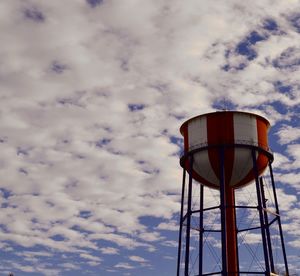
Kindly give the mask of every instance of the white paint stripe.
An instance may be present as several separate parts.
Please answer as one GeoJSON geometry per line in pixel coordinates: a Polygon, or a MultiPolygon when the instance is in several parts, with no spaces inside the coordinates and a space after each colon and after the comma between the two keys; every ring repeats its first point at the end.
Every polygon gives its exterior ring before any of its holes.
{"type": "MultiPolygon", "coordinates": [[[[256,117],[252,115],[240,113],[236,113],[238,114],[234,114],[234,131],[235,143],[253,144],[257,144],[257,128],[256,117]]],[[[242,148],[235,148],[234,155],[233,173],[231,178],[230,185],[233,186],[247,176],[253,166],[251,150],[242,148]]]]}
{"type": "Polygon", "coordinates": [[[257,121],[255,116],[249,114],[237,113],[238,114],[234,114],[234,135],[235,143],[240,143],[238,142],[244,141],[245,143],[256,144],[257,144],[258,140],[257,133],[257,121]]]}
{"type": "Polygon", "coordinates": [[[189,150],[196,149],[194,148],[199,148],[199,146],[196,146],[207,142],[207,127],[206,118],[204,117],[199,117],[201,118],[197,118],[189,122],[188,127],[188,138],[189,150]]]}
{"type": "Polygon", "coordinates": [[[230,183],[231,186],[233,186],[240,182],[240,181],[246,177],[253,167],[252,155],[251,150],[243,148],[236,148],[235,151],[235,157],[234,161],[233,174],[230,183]]]}
{"type": "Polygon", "coordinates": [[[205,151],[199,152],[194,155],[194,159],[195,161],[194,166],[194,170],[202,177],[209,182],[215,185],[219,186],[219,181],[213,170],[209,160],[208,152],[206,149],[205,151]]]}
{"type": "MultiPolygon", "coordinates": [[[[201,117],[194,120],[188,123],[188,136],[189,150],[191,150],[202,147],[207,144],[207,117],[201,117]]],[[[218,185],[219,181],[213,170],[209,160],[208,151],[206,150],[196,153],[194,156],[194,170],[202,177],[208,181],[213,184],[218,185]]]]}

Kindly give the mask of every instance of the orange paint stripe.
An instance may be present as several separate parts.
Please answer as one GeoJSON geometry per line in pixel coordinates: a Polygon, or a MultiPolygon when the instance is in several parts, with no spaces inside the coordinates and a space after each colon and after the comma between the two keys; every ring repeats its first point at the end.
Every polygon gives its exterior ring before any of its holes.
{"type": "Polygon", "coordinates": [[[268,136],[267,138],[268,130],[268,126],[266,122],[259,118],[256,119],[257,123],[257,129],[258,145],[264,149],[268,149],[268,136]]]}
{"type": "MultiPolygon", "coordinates": [[[[215,116],[218,114],[214,114],[211,116],[207,116],[206,121],[207,119],[207,135],[208,145],[215,145],[219,144],[221,139],[220,134],[218,130],[219,126],[219,116],[215,116]]],[[[216,149],[210,149],[209,148],[208,153],[210,164],[216,176],[220,179],[219,174],[220,169],[219,160],[219,151],[216,149]]]]}
{"type": "MultiPolygon", "coordinates": [[[[224,172],[225,170],[225,205],[227,206],[226,211],[226,237],[227,241],[226,248],[228,271],[237,271],[237,246],[236,223],[235,210],[233,206],[234,204],[234,189],[229,185],[232,175],[234,159],[234,147],[225,148],[224,172]]],[[[234,145],[234,126],[233,113],[228,113],[216,113],[212,116],[207,116],[207,130],[208,144],[211,145],[234,145]]],[[[208,151],[210,163],[215,173],[220,180],[220,157],[218,149],[210,149],[208,151]]],[[[230,275],[237,275],[237,273],[230,273],[230,275]]]]}
{"type": "MultiPolygon", "coordinates": [[[[212,115],[207,117],[207,130],[208,144],[211,145],[234,144],[234,130],[233,113],[215,113],[212,115]]],[[[234,148],[229,148],[225,150],[225,184],[228,186],[232,175],[234,159],[234,148]]],[[[214,172],[220,180],[220,172],[219,174],[220,169],[219,150],[217,149],[209,149],[208,153],[209,157],[210,163],[214,172]]]]}
{"type": "Polygon", "coordinates": [[[225,192],[225,204],[227,205],[226,212],[226,241],[227,239],[226,249],[228,258],[228,262],[227,267],[229,274],[228,272],[228,276],[239,275],[236,273],[238,269],[237,248],[237,238],[236,223],[236,219],[235,208],[233,207],[235,203],[234,192],[234,188],[227,186],[225,192]]]}
{"type": "Polygon", "coordinates": [[[184,142],[184,152],[187,153],[189,149],[189,145],[188,134],[188,125],[185,125],[183,130],[184,142]]]}

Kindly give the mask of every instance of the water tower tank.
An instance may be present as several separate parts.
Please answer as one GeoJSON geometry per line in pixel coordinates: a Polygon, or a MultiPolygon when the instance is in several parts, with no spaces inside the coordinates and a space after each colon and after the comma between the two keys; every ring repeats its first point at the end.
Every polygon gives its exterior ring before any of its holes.
{"type": "MultiPolygon", "coordinates": [[[[256,153],[258,173],[262,174],[268,164],[268,158],[264,153],[269,151],[268,140],[268,131],[270,124],[266,119],[256,114],[237,111],[224,111],[205,114],[192,118],[182,124],[180,131],[184,138],[184,148],[185,154],[194,152],[193,173],[193,178],[203,184],[213,188],[219,189],[220,177],[220,171],[219,150],[220,146],[224,146],[224,151],[225,167],[224,169],[225,185],[237,188],[245,185],[252,181],[255,177],[253,168],[252,153],[247,147],[249,145],[257,147],[256,153]]],[[[185,159],[180,163],[185,169],[189,170],[189,160],[185,159]]]]}
{"type": "Polygon", "coordinates": [[[177,265],[177,276],[180,276],[181,267],[183,267],[185,276],[193,275],[195,260],[190,264],[190,239],[198,236],[198,275],[214,275],[237,276],[242,274],[251,275],[276,275],[276,261],[273,257],[270,226],[277,220],[279,229],[286,275],[289,275],[281,224],[272,168],[273,155],[270,151],[268,144],[268,130],[270,126],[268,120],[256,114],[237,111],[223,111],[219,112],[208,113],[189,119],[181,126],[180,131],[184,138],[184,152],[179,162],[183,168],[182,190],[177,265]],[[263,271],[245,271],[239,262],[239,244],[244,238],[241,233],[260,230],[262,243],[264,264],[263,271]],[[221,267],[217,261],[215,268],[219,266],[222,271],[216,271],[212,266],[212,271],[208,272],[203,258],[205,241],[210,233],[218,233],[221,246],[221,267]],[[235,197],[237,188],[247,185],[254,180],[256,190],[256,199],[257,205],[237,205],[235,197]],[[246,227],[241,227],[236,220],[237,215],[236,210],[247,210],[243,214],[255,209],[260,220],[257,225],[246,227]],[[271,182],[276,212],[269,209],[264,190],[264,178],[260,175],[269,166],[269,177],[271,182]],[[204,204],[205,198],[205,186],[219,190],[219,201],[218,205],[206,208],[204,204]],[[212,210],[219,214],[220,218],[219,222],[220,228],[213,229],[205,224],[212,210]],[[181,264],[182,232],[185,226],[185,232],[184,267],[181,264]],[[197,181],[199,185],[199,199],[193,202],[194,195],[193,180],[197,181]],[[186,173],[188,173],[188,183],[186,183],[186,173]],[[271,221],[269,218],[271,213],[274,217],[271,221]],[[199,235],[190,235],[196,231],[199,235]],[[207,234],[206,239],[203,233],[207,234]]]}

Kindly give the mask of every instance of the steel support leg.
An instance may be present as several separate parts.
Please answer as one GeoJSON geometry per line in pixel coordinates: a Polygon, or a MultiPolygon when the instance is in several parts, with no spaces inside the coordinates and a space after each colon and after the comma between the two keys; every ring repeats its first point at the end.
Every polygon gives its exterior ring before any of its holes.
{"type": "Polygon", "coordinates": [[[178,250],[177,267],[177,276],[180,276],[181,255],[181,249],[182,237],[183,219],[184,202],[185,188],[186,171],[184,167],[183,172],[182,186],[181,203],[180,219],[179,234],[178,250]]]}
{"type": "Polygon", "coordinates": [[[276,212],[278,215],[278,223],[280,236],[282,248],[283,255],[285,267],[286,275],[288,276],[289,274],[289,272],[287,258],[284,242],[283,232],[282,229],[281,220],[279,212],[278,202],[277,197],[275,185],[273,171],[271,163],[269,161],[269,168],[271,180],[272,187],[274,199],[275,204],[276,212]]]}
{"type": "Polygon", "coordinates": [[[199,276],[202,275],[203,271],[203,236],[204,232],[203,221],[203,215],[204,197],[204,187],[201,183],[200,186],[200,206],[199,211],[200,209],[199,220],[199,276]]]}
{"type": "Polygon", "coordinates": [[[266,235],[264,219],[263,208],[262,203],[261,192],[259,182],[259,177],[257,165],[256,160],[256,153],[254,149],[252,149],[252,156],[254,173],[255,177],[256,187],[257,196],[258,206],[259,215],[260,219],[261,231],[263,245],[264,257],[265,262],[265,266],[266,272],[265,270],[265,275],[269,276],[270,274],[269,257],[267,243],[266,239],[266,235]]]}
{"type": "Polygon", "coordinates": [[[269,255],[270,263],[270,268],[272,273],[275,273],[274,261],[273,259],[272,246],[270,232],[268,217],[268,214],[266,208],[266,200],[264,190],[263,179],[264,178],[260,177],[260,188],[262,204],[264,216],[264,220],[266,235],[267,242],[269,255]]]}
{"type": "MultiPolygon", "coordinates": [[[[237,274],[235,275],[240,275],[239,260],[239,255],[238,240],[238,234],[237,236],[238,232],[237,223],[235,219],[236,238],[236,248],[237,256],[236,254],[237,262],[237,274]]],[[[235,218],[237,217],[236,214],[236,207],[234,211],[235,213],[235,218]]],[[[234,197],[234,206],[236,206],[236,202],[234,197]]]]}
{"type": "Polygon", "coordinates": [[[189,276],[189,258],[190,242],[190,238],[191,220],[192,212],[191,208],[192,202],[192,184],[193,180],[192,176],[193,168],[193,156],[192,154],[189,158],[189,177],[188,196],[187,215],[186,238],[186,243],[185,262],[185,276],[189,276]]]}

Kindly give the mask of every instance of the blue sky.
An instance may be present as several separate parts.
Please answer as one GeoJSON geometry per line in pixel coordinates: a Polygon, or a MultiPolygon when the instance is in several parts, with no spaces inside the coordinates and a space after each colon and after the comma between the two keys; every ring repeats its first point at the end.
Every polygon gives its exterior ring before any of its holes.
{"type": "MultiPolygon", "coordinates": [[[[300,164],[299,92],[300,46],[300,1],[256,0],[248,2],[235,0],[222,1],[136,0],[69,0],[63,1],[12,0],[0,2],[0,95],[1,99],[0,128],[0,202],[0,276],[12,272],[21,275],[174,275],[176,266],[178,220],[182,172],[179,166],[179,154],[182,144],[179,127],[188,118],[200,114],[226,108],[258,113],[268,118],[273,126],[270,132],[270,144],[275,155],[274,164],[290,266],[292,273],[300,275],[300,210],[299,170],[300,164]]],[[[251,245],[259,244],[254,233],[246,239],[251,245]]],[[[218,245],[212,236],[212,246],[217,249],[218,245]]]]}

